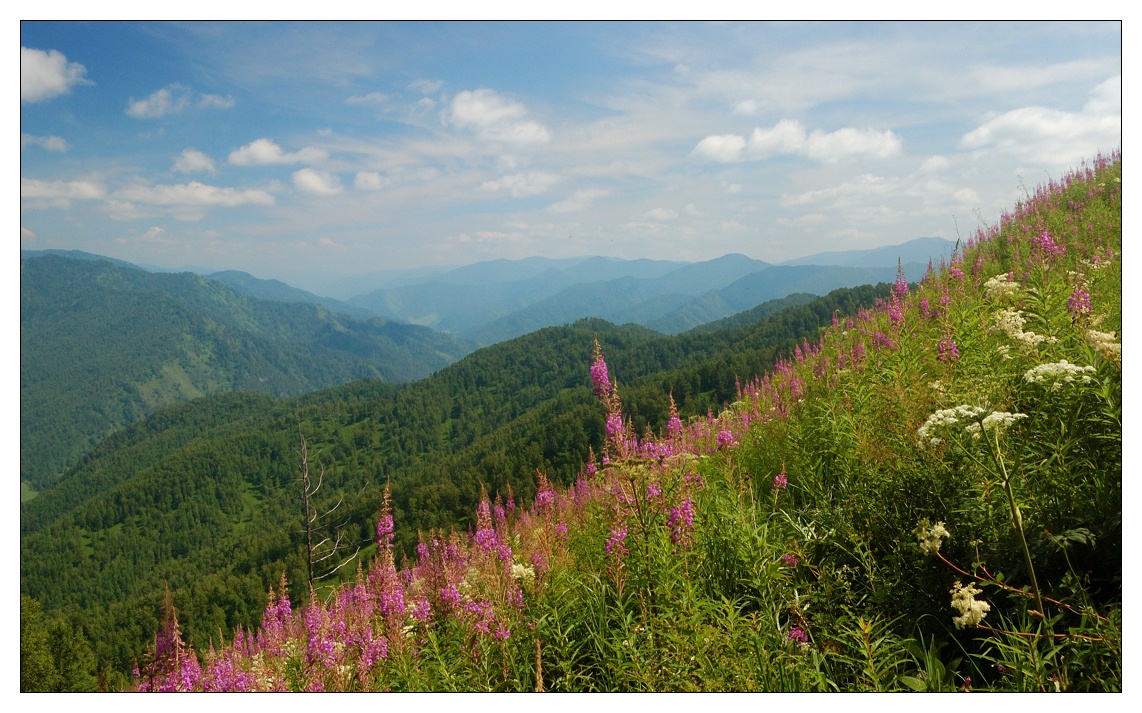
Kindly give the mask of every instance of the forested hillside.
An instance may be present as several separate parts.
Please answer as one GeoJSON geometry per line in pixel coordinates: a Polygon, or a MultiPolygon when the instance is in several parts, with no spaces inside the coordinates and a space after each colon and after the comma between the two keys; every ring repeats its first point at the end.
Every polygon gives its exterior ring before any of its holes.
{"type": "Polygon", "coordinates": [[[286,571],[292,582],[306,581],[300,497],[300,434],[305,436],[311,470],[325,473],[316,508],[323,512],[346,495],[338,516],[348,520],[342,531],[348,541],[369,543],[377,499],[388,481],[400,524],[394,539],[400,552],[414,553],[419,531],[466,527],[483,493],[513,491],[521,503],[533,499],[537,468],[559,482],[570,483],[591,451],[600,452],[603,426],[583,367],[596,336],[607,341],[611,362],[629,376],[622,386],[625,402],[638,428],[663,426],[671,394],[684,414],[703,414],[733,399],[738,381],[770,367],[775,357],[814,335],[837,314],[850,314],[888,295],[888,285],[843,290],[746,325],[707,333],[665,337],[642,328],[591,321],[545,330],[481,350],[419,382],[397,387],[371,379],[282,401],[252,394],[225,394],[169,407],[102,442],[59,482],[22,507],[21,588],[41,603],[46,616],[65,615],[85,632],[102,664],[123,673],[139,658],[157,622],[163,582],[169,583],[189,638],[200,646],[235,626],[255,626],[268,588],[286,571]]]}
{"type": "Polygon", "coordinates": [[[156,274],[105,261],[48,254],[21,260],[20,350],[21,354],[21,478],[39,489],[50,484],[102,438],[162,406],[224,391],[248,389],[285,397],[366,377],[398,382],[420,378],[466,354],[472,348],[462,340],[421,327],[378,320],[359,321],[314,305],[260,301],[239,295],[226,286],[189,274],[156,274]]]}

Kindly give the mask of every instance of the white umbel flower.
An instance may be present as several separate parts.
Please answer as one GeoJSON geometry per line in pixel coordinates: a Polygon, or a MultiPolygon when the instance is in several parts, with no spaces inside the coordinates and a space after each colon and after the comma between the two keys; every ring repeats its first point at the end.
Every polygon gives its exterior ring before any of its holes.
{"type": "Polygon", "coordinates": [[[526,585],[530,585],[534,583],[536,577],[536,573],[534,568],[525,564],[513,563],[511,570],[512,577],[526,585]]]}
{"type": "Polygon", "coordinates": [[[1092,380],[1089,374],[1096,373],[1093,366],[1080,366],[1070,363],[1064,359],[1058,362],[1039,365],[1027,371],[1024,375],[1025,382],[1038,384],[1049,385],[1052,390],[1058,390],[1064,383],[1071,384],[1077,381],[1084,384],[1089,384],[1092,380]]]}
{"type": "Polygon", "coordinates": [[[1112,332],[1103,332],[1092,330],[1087,330],[1085,334],[1086,340],[1091,346],[1102,358],[1117,364],[1121,364],[1121,344],[1116,341],[1116,333],[1112,332]]]}
{"type": "Polygon", "coordinates": [[[944,523],[940,521],[931,526],[929,520],[925,518],[919,522],[915,531],[918,541],[918,546],[923,554],[927,555],[939,552],[943,539],[950,537],[950,533],[946,530],[944,523]]]}
{"type": "Polygon", "coordinates": [[[934,446],[943,441],[932,433],[938,429],[955,425],[963,421],[974,422],[988,411],[982,407],[967,405],[961,405],[953,408],[939,410],[930,415],[918,431],[920,445],[928,444],[934,446]]]}
{"type": "Polygon", "coordinates": [[[984,285],[985,289],[990,297],[997,300],[1001,300],[1009,296],[1017,294],[1019,290],[1019,283],[1009,278],[1009,273],[1002,273],[990,279],[984,285]]]}
{"type": "Polygon", "coordinates": [[[987,602],[975,600],[975,596],[983,592],[972,584],[965,587],[960,582],[956,581],[951,592],[952,596],[951,607],[960,612],[960,616],[953,617],[953,622],[957,629],[977,626],[990,610],[990,606],[987,602]]]}
{"type": "Polygon", "coordinates": [[[1008,308],[996,312],[993,316],[993,331],[1002,332],[1016,342],[1031,349],[1044,341],[1051,344],[1058,342],[1056,337],[1049,337],[1021,329],[1026,321],[1021,311],[1008,308]]]}

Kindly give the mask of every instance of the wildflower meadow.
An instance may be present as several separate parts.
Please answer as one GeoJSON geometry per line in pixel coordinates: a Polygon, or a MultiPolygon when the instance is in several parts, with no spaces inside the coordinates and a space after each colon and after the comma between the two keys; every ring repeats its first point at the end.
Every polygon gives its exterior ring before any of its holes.
{"type": "Polygon", "coordinates": [[[555,484],[539,471],[533,502],[517,502],[510,491],[485,493],[470,531],[422,531],[414,555],[395,551],[389,491],[377,505],[376,555],[349,583],[331,591],[305,592],[284,578],[269,593],[260,628],[222,633],[206,651],[186,646],[173,604],[148,658],[137,663],[134,688],[146,691],[1116,691],[1122,688],[1122,544],[1121,157],[1114,152],[1038,188],[998,221],[963,239],[947,264],[931,265],[924,275],[899,275],[887,300],[855,314],[837,314],[815,342],[803,341],[769,372],[740,381],[737,399],[716,413],[684,422],[673,407],[662,432],[636,432],[624,412],[622,376],[607,367],[607,344],[596,341],[593,361],[583,365],[605,417],[606,441],[572,483],[555,484]]]}

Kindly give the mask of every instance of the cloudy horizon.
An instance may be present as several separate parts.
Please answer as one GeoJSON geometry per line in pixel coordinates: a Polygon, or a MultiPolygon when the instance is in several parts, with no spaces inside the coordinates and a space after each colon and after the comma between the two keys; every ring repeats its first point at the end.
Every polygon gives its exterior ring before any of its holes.
{"type": "Polygon", "coordinates": [[[696,261],[736,252],[775,263],[818,252],[872,248],[930,236],[954,239],[996,219],[1029,190],[1121,144],[1121,23],[442,23],[22,23],[21,27],[21,246],[26,249],[76,249],[168,268],[237,269],[304,287],[331,276],[539,255],[556,258],[592,255],[696,261]]]}

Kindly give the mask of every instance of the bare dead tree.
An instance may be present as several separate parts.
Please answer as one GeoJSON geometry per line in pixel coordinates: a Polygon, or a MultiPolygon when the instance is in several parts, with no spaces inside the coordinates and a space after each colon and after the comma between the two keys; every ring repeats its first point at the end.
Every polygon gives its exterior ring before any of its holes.
{"type": "Polygon", "coordinates": [[[305,533],[308,583],[311,589],[315,583],[331,576],[356,558],[362,548],[360,542],[350,542],[345,535],[345,527],[351,519],[347,513],[339,523],[332,522],[344,502],[344,494],[339,496],[335,505],[320,513],[315,505],[315,497],[322,487],[325,475],[325,466],[320,466],[316,484],[311,479],[307,445],[299,418],[298,423],[300,443],[302,503],[303,507],[303,529],[305,533]],[[345,556],[346,549],[356,546],[352,554],[345,556]]]}

